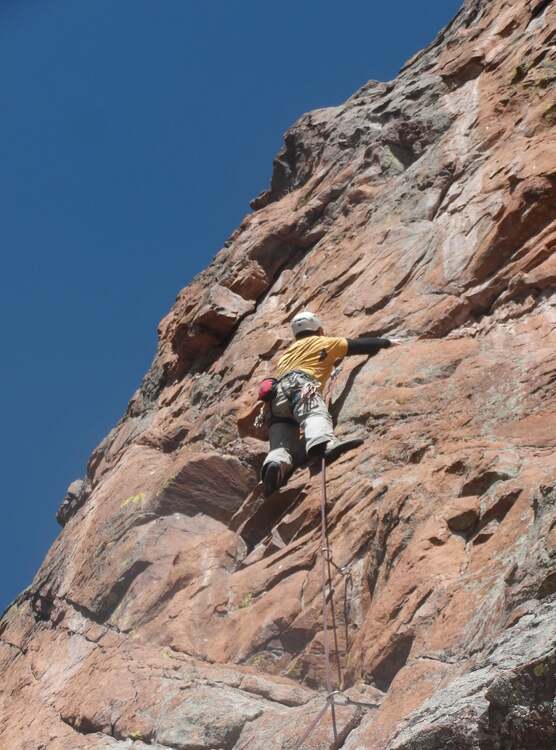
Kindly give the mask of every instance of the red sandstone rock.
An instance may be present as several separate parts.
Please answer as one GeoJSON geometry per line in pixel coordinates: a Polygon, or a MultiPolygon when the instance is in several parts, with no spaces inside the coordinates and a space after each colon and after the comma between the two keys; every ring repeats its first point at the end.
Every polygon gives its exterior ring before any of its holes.
{"type": "MultiPolygon", "coordinates": [[[[336,386],[332,406],[340,435],[364,434],[365,444],[332,464],[328,472],[330,544],[335,562],[333,588],[345,697],[337,716],[343,750],[547,749],[555,746],[556,538],[556,376],[555,337],[556,180],[554,4],[543,0],[467,0],[456,20],[391,83],[369,82],[344,104],[308,113],[292,127],[275,162],[272,183],[207,270],[182,292],[161,325],[158,354],[124,417],[91,456],[78,502],[64,508],[65,525],[31,584],[0,621],[0,747],[18,750],[205,748],[290,750],[324,705],[324,662],[319,560],[319,477],[313,466],[300,467],[283,491],[265,500],[256,485],[265,445],[253,424],[256,382],[272,373],[272,362],[290,339],[288,320],[303,305],[316,310],[330,333],[412,335],[412,341],[373,357],[346,360],[336,386]]],[[[327,714],[304,746],[315,750],[331,747],[331,723],[327,714]]]]}
{"type": "Polygon", "coordinates": [[[454,502],[447,506],[444,516],[448,526],[452,531],[459,532],[468,532],[474,528],[479,519],[480,513],[480,497],[469,496],[458,502],[454,502]]]}
{"type": "Polygon", "coordinates": [[[233,292],[219,285],[215,285],[208,292],[204,302],[195,319],[195,323],[208,329],[220,335],[224,335],[230,333],[243,317],[253,309],[254,305],[233,292]]]}

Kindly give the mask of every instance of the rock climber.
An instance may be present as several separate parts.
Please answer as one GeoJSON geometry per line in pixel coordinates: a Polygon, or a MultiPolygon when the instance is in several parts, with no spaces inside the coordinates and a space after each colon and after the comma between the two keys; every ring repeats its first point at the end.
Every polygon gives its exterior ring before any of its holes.
{"type": "Polygon", "coordinates": [[[269,404],[268,419],[270,448],[262,467],[263,492],[266,497],[285,484],[295,465],[302,460],[303,446],[299,437],[299,427],[303,429],[305,455],[310,458],[324,456],[329,463],[342,453],[361,444],[363,440],[358,437],[341,441],[334,435],[332,420],[322,393],[336,361],[351,355],[374,355],[381,349],[399,343],[396,339],[366,337],[355,339],[325,336],[322,324],[317,316],[307,310],[296,314],[291,323],[295,341],[278,360],[276,368],[277,378],[263,381],[260,398],[269,404]]]}

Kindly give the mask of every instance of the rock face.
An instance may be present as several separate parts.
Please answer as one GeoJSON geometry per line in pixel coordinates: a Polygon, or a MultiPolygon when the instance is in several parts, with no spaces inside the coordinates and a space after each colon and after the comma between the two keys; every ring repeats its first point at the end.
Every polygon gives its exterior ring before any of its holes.
{"type": "MultiPolygon", "coordinates": [[[[366,358],[347,358],[334,390],[333,409],[340,435],[364,434],[365,445],[334,463],[328,473],[330,544],[337,568],[332,579],[344,691],[337,710],[340,746],[346,750],[541,750],[556,747],[556,137],[556,6],[547,0],[468,0],[455,20],[390,83],[370,82],[343,105],[312,112],[293,125],[276,160],[270,189],[253,201],[253,209],[208,268],[184,289],[161,326],[158,354],[123,418],[91,456],[84,483],[72,488],[60,517],[65,525],[32,583],[8,609],[0,624],[0,747],[7,750],[144,749],[218,750],[291,750],[324,706],[324,664],[319,560],[319,476],[313,467],[300,467],[282,492],[263,502],[257,482],[266,443],[251,421],[257,381],[272,373],[272,359],[289,340],[288,320],[307,305],[338,335],[411,335],[412,342],[366,358]]],[[[329,713],[302,746],[308,750],[332,747],[329,713]]]]}

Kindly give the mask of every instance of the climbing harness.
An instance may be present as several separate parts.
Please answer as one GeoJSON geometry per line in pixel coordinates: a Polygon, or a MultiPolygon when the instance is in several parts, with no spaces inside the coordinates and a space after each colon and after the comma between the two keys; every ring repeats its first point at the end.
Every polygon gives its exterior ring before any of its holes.
{"type": "Polygon", "coordinates": [[[279,417],[274,415],[272,409],[272,402],[276,395],[281,382],[289,378],[293,375],[295,379],[294,383],[288,387],[281,386],[292,407],[299,402],[303,409],[309,410],[314,404],[315,399],[320,396],[318,383],[306,373],[300,370],[292,370],[280,378],[267,378],[260,382],[257,399],[260,403],[260,407],[254,422],[255,429],[261,429],[264,425],[268,407],[270,414],[269,425],[280,422],[287,423],[297,426],[298,422],[291,417],[279,417]],[[304,380],[299,384],[299,375],[304,380]]]}
{"type": "Polygon", "coordinates": [[[276,383],[281,385],[284,394],[290,403],[292,410],[300,404],[303,409],[310,409],[316,398],[320,398],[320,390],[319,383],[309,374],[302,370],[292,370],[280,378],[276,383]]]}

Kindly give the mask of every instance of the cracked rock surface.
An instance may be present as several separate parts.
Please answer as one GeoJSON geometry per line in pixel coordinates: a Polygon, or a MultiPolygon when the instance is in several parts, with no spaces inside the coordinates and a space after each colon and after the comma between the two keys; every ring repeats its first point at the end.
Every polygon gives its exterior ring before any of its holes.
{"type": "MultiPolygon", "coordinates": [[[[92,454],[84,481],[71,485],[58,517],[64,526],[29,588],[16,599],[0,620],[0,748],[8,750],[248,750],[292,750],[324,705],[324,664],[319,559],[319,477],[315,467],[301,466],[283,490],[265,501],[256,482],[267,443],[253,423],[256,383],[272,372],[272,361],[290,340],[288,320],[305,305],[317,312],[333,335],[410,335],[411,341],[373,357],[346,359],[332,397],[339,436],[364,436],[364,445],[336,461],[328,471],[330,545],[335,563],[333,588],[344,691],[336,711],[343,750],[546,750],[556,747],[556,5],[545,0],[467,0],[453,22],[390,83],[369,82],[344,104],[305,114],[288,132],[274,165],[271,184],[207,269],[183,290],[160,326],[156,359],[118,424],[92,454]]],[[[328,713],[303,745],[306,750],[326,750],[333,745],[328,713]]]]}

